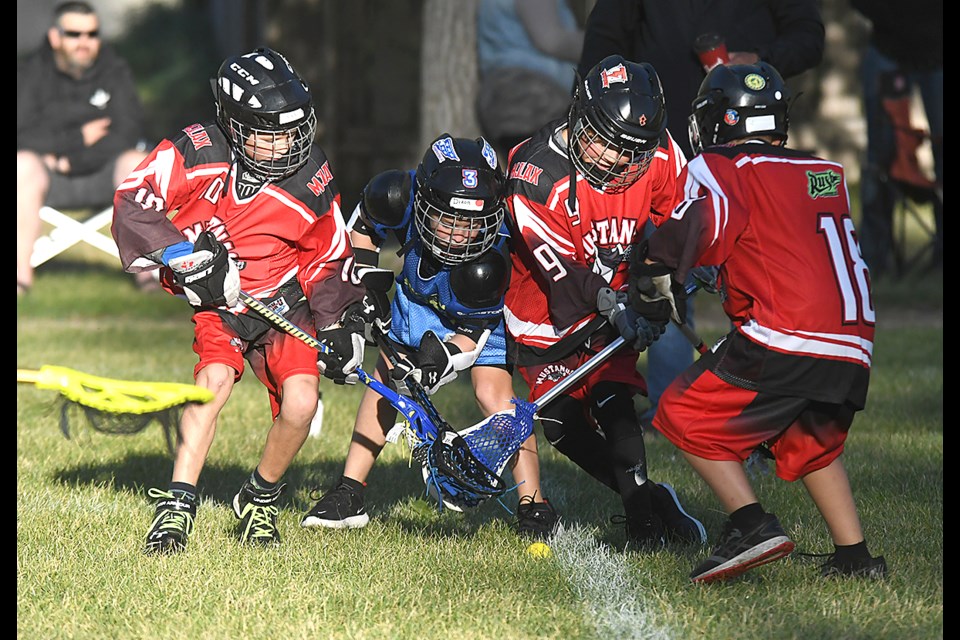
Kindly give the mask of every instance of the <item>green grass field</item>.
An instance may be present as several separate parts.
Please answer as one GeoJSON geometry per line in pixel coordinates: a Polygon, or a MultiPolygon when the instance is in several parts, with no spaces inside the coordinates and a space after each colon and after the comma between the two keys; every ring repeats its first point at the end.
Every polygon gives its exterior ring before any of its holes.
{"type": "MultiPolygon", "coordinates": [[[[361,389],[323,384],[326,410],[322,435],[309,439],[291,468],[280,521],[283,546],[266,550],[239,546],[229,501],[258,460],[270,418],[266,394],[251,374],[242,379],[221,417],[218,434],[200,483],[202,502],[188,552],[175,557],[147,557],[141,550],[154,511],[146,489],[166,486],[172,466],[159,425],[133,436],[107,436],[80,425],[68,441],[59,433],[59,394],[22,383],[17,388],[17,638],[365,638],[519,639],[532,638],[928,639],[943,638],[943,375],[942,275],[877,285],[878,328],[869,404],[854,423],[845,458],[872,552],[886,556],[892,574],[885,582],[823,581],[815,561],[796,556],[758,569],[727,585],[691,586],[686,575],[708,549],[684,548],[648,555],[621,552],[624,534],[609,518],[619,513],[619,500],[541,441],[545,493],[562,514],[565,527],[553,542],[554,557],[538,561],[524,553],[526,543],[511,531],[512,514],[495,501],[465,514],[440,513],[423,498],[423,484],[401,445],[388,446],[369,479],[367,502],[373,522],[361,531],[320,531],[299,529],[300,517],[340,474],[361,389]]],[[[78,250],[39,269],[34,290],[17,304],[17,366],[30,369],[53,363],[106,377],[189,383],[194,362],[189,307],[167,295],[138,293],[130,277],[78,250]]],[[[761,475],[755,485],[767,509],[776,512],[801,552],[832,551],[826,530],[802,486],[761,475]]],[[[713,543],[724,522],[716,500],[667,441],[651,436],[648,449],[652,478],[674,484],[688,509],[704,522],[713,543]]],[[[463,378],[436,396],[439,408],[453,425],[465,427],[480,418],[463,378]]],[[[707,299],[701,304],[701,333],[711,341],[723,331],[707,299]]],[[[503,504],[513,510],[516,494],[507,494],[503,504]]]]}

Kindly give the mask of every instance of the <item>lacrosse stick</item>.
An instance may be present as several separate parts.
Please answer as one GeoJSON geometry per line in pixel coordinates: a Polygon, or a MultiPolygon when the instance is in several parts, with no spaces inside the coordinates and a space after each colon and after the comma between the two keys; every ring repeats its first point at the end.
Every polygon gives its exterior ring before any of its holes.
{"type": "MultiPolygon", "coordinates": [[[[528,402],[519,398],[512,399],[516,408],[495,413],[475,425],[457,433],[472,451],[499,476],[520,446],[533,431],[534,420],[539,419],[539,411],[575,385],[605,362],[625,344],[623,336],[617,338],[554,386],[534,402],[528,402]],[[513,434],[505,446],[504,434],[513,434]]],[[[474,507],[490,496],[474,496],[463,492],[441,472],[427,473],[425,468],[424,479],[431,492],[440,495],[444,505],[459,512],[465,507],[474,507]]]]}
{"type": "MultiPolygon", "coordinates": [[[[491,470],[499,476],[515,453],[533,430],[533,422],[539,418],[539,411],[595,370],[619,349],[625,342],[624,337],[618,337],[579,368],[572,372],[532,404],[516,397],[513,401],[516,408],[493,414],[475,425],[458,432],[469,448],[491,470]]],[[[456,483],[449,481],[442,472],[424,467],[423,475],[429,491],[442,497],[442,503],[453,510],[462,511],[462,507],[474,507],[484,500],[485,496],[472,496],[458,490],[456,483]]],[[[708,350],[703,341],[688,325],[674,321],[683,334],[701,354],[708,350]]],[[[701,285],[693,283],[686,287],[687,294],[693,293],[701,285]]]]}
{"type": "Polygon", "coordinates": [[[61,412],[60,427],[65,438],[70,439],[68,414],[71,407],[79,407],[93,428],[103,433],[128,435],[140,432],[155,418],[163,426],[168,448],[171,452],[175,449],[172,434],[176,429],[180,409],[188,403],[207,403],[215,396],[210,390],[194,385],[176,383],[133,381],[104,378],[59,366],[44,365],[38,370],[17,369],[17,382],[31,383],[41,389],[58,390],[65,400],[61,412]]]}
{"type": "MultiPolygon", "coordinates": [[[[433,404],[427,401],[429,409],[403,396],[368,374],[360,367],[355,370],[360,382],[382,395],[400,413],[411,427],[418,443],[413,455],[421,462],[433,460],[449,472],[452,480],[461,490],[486,497],[502,495],[506,490],[504,482],[476,457],[462,439],[448,436],[457,434],[440,416],[433,404]]],[[[246,292],[240,290],[239,298],[250,310],[264,318],[276,327],[322,353],[331,353],[331,349],[316,338],[299,327],[246,292]]]]}
{"type": "MultiPolygon", "coordinates": [[[[436,439],[443,445],[419,449],[427,454],[420,456],[424,481],[428,488],[428,492],[437,497],[440,504],[457,511],[463,511],[457,503],[443,499],[443,494],[454,493],[462,498],[458,501],[468,506],[475,506],[491,497],[497,497],[506,492],[506,487],[500,475],[506,463],[520,447],[532,432],[532,423],[526,424],[522,422],[501,424],[467,440],[442,419],[422,385],[413,379],[408,379],[406,383],[416,401],[436,417],[437,424],[442,426],[436,439]],[[481,479],[479,483],[463,483],[462,476],[481,479]],[[445,485],[451,489],[443,493],[437,490],[445,485]],[[471,455],[462,455],[467,450],[471,455]]],[[[373,337],[393,367],[397,366],[400,356],[395,347],[377,326],[373,328],[373,337]]]]}

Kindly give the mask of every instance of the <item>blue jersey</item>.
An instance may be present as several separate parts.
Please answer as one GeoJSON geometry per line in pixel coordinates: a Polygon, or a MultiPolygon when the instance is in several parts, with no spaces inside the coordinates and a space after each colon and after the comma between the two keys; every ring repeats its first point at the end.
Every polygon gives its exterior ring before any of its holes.
{"type": "MultiPolygon", "coordinates": [[[[467,306],[459,300],[451,284],[451,272],[461,266],[448,267],[440,265],[428,256],[424,256],[424,246],[417,240],[415,225],[407,223],[406,244],[409,248],[404,255],[403,266],[397,277],[397,286],[392,305],[392,317],[391,338],[411,347],[418,349],[421,337],[430,329],[443,340],[457,332],[475,336],[484,328],[489,328],[492,332],[477,360],[476,365],[503,365],[506,361],[506,340],[502,318],[503,296],[493,305],[479,308],[467,306]]],[[[490,251],[501,252],[507,262],[509,232],[503,224],[497,242],[490,251]]]]}
{"type": "MultiPolygon", "coordinates": [[[[500,225],[495,244],[482,255],[466,263],[455,265],[446,265],[436,260],[423,244],[413,220],[413,209],[416,193],[416,171],[409,171],[409,198],[391,200],[387,198],[377,200],[378,212],[366,212],[361,201],[348,223],[350,230],[359,230],[380,246],[391,234],[402,244],[403,264],[396,278],[397,285],[391,308],[392,324],[389,336],[392,340],[417,350],[426,331],[433,331],[442,341],[458,333],[477,341],[484,330],[490,330],[490,335],[475,364],[503,366],[506,362],[506,340],[503,313],[504,295],[509,277],[509,231],[505,222],[500,225]],[[498,272],[494,263],[502,259],[502,276],[489,274],[498,272]],[[476,273],[487,272],[476,281],[476,273]]],[[[401,182],[404,172],[390,171],[387,181],[401,182]]],[[[369,185],[385,174],[379,174],[369,185]]]]}

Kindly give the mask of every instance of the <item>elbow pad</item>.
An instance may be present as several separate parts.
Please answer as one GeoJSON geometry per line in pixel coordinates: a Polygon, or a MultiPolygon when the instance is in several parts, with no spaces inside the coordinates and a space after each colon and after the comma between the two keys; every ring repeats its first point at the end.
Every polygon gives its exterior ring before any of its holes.
{"type": "Polygon", "coordinates": [[[411,219],[413,196],[413,182],[409,172],[398,170],[387,170],[373,177],[363,189],[361,205],[361,221],[369,228],[373,229],[379,237],[386,239],[388,231],[396,231],[406,226],[411,219]]]}

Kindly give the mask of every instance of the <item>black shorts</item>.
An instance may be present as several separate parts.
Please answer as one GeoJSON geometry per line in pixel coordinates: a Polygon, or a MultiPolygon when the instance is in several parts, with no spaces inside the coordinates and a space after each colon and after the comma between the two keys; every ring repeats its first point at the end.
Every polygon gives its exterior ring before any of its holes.
{"type": "Polygon", "coordinates": [[[54,172],[50,172],[51,181],[45,204],[56,209],[69,209],[106,206],[112,202],[116,186],[114,182],[114,171],[116,158],[95,173],[78,176],[69,176],[54,172]]]}

